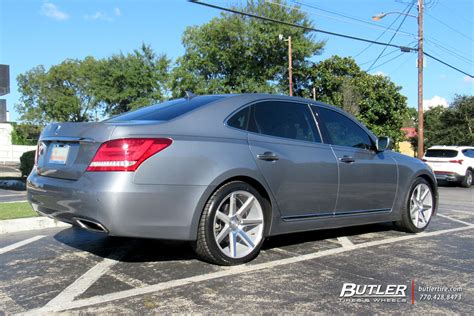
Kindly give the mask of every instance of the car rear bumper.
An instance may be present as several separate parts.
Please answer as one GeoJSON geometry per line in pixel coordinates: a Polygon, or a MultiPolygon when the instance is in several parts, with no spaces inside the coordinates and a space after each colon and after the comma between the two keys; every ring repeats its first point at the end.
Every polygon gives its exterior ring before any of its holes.
{"type": "Polygon", "coordinates": [[[455,182],[459,182],[463,181],[464,177],[464,175],[460,175],[455,173],[437,172],[435,172],[436,180],[439,181],[455,182]]]}
{"type": "Polygon", "coordinates": [[[133,173],[123,172],[100,172],[86,173],[77,181],[40,176],[33,170],[27,181],[27,197],[34,210],[41,214],[61,221],[78,225],[91,230],[102,231],[115,236],[151,238],[181,240],[195,240],[195,230],[196,207],[209,186],[173,185],[138,185],[133,183],[133,173]]]}

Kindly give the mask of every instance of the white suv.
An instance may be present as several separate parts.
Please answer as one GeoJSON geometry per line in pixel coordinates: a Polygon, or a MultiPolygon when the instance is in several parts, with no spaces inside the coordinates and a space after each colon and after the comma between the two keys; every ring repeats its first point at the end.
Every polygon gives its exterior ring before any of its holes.
{"type": "Polygon", "coordinates": [[[473,182],[474,162],[474,147],[460,146],[433,146],[428,149],[422,159],[431,167],[435,174],[438,181],[460,182],[463,187],[469,188],[473,182]]]}

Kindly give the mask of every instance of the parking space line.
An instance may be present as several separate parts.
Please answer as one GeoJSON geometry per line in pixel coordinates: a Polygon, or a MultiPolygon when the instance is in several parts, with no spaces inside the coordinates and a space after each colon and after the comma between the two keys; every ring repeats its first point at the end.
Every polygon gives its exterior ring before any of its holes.
{"type": "Polygon", "coordinates": [[[26,194],[22,193],[18,193],[20,194],[12,194],[0,195],[0,197],[15,197],[26,196],[26,194]]]}
{"type": "Polygon", "coordinates": [[[351,249],[354,248],[355,245],[351,242],[349,238],[344,236],[340,236],[342,237],[337,237],[338,242],[340,243],[343,248],[347,248],[351,249]]]}
{"type": "Polygon", "coordinates": [[[338,248],[325,250],[303,255],[271,261],[253,265],[243,265],[230,267],[219,271],[201,275],[164,282],[140,288],[126,290],[108,294],[96,296],[56,305],[57,306],[47,306],[27,312],[27,314],[32,314],[36,315],[41,313],[56,312],[91,306],[96,304],[100,304],[141,295],[148,294],[182,286],[240,274],[252,272],[306,261],[327,256],[370,247],[394,243],[396,242],[441,235],[448,233],[473,229],[474,225],[423,233],[413,235],[408,235],[367,242],[359,244],[355,244],[353,248],[346,248],[342,247],[338,248]]]}
{"type": "Polygon", "coordinates": [[[10,201],[0,202],[0,204],[17,203],[22,202],[29,202],[26,200],[17,200],[13,201],[10,201]]]}
{"type": "Polygon", "coordinates": [[[437,216],[439,216],[455,222],[461,223],[468,226],[474,226],[474,224],[464,221],[457,219],[441,214],[437,214],[437,216]]]}
{"type": "Polygon", "coordinates": [[[137,279],[131,277],[123,273],[118,272],[114,272],[112,276],[113,277],[119,281],[124,283],[135,288],[138,288],[148,286],[149,284],[137,279]]]}
{"type": "Polygon", "coordinates": [[[131,247],[126,247],[120,249],[116,252],[110,255],[110,257],[104,259],[100,262],[90,269],[84,274],[77,279],[54,298],[45,305],[45,307],[49,307],[54,308],[54,307],[67,305],[83,293],[116,264],[127,254],[131,247]]]}
{"type": "Polygon", "coordinates": [[[467,214],[470,215],[474,215],[474,212],[459,210],[447,209],[444,211],[450,211],[454,212],[467,214]]]}
{"type": "Polygon", "coordinates": [[[47,236],[43,235],[39,235],[28,239],[18,242],[2,248],[0,248],[0,255],[5,253],[23,246],[38,240],[47,236]]]}

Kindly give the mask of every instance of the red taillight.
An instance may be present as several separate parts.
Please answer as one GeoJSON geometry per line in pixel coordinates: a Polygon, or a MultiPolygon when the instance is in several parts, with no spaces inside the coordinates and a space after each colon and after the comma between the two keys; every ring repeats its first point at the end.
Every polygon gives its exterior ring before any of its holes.
{"type": "Polygon", "coordinates": [[[458,160],[449,160],[450,163],[457,163],[461,165],[463,161],[462,159],[458,160]]]}
{"type": "Polygon", "coordinates": [[[87,171],[135,171],[140,165],[143,162],[151,156],[159,152],[169,146],[172,142],[172,140],[167,138],[129,138],[127,139],[118,139],[105,142],[100,146],[88,168],[87,171]]]}

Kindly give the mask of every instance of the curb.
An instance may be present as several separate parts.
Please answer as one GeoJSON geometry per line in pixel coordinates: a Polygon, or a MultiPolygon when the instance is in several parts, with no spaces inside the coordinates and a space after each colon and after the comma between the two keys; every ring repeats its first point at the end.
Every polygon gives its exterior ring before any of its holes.
{"type": "Polygon", "coordinates": [[[6,220],[0,220],[0,234],[14,233],[18,232],[36,230],[48,228],[68,227],[72,225],[52,219],[45,217],[33,217],[31,218],[25,218],[6,220]]]}

